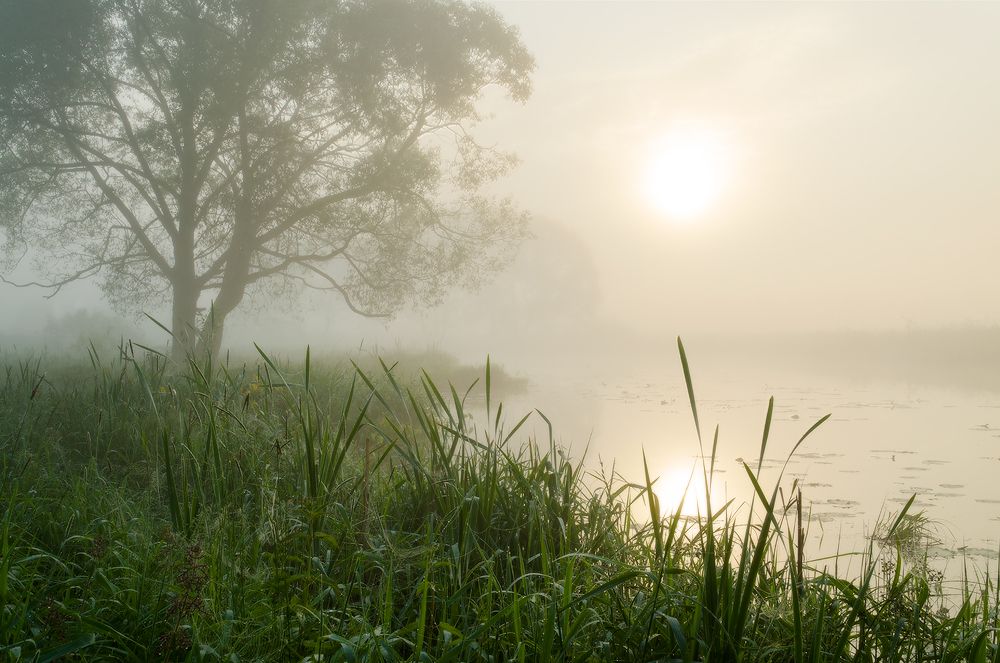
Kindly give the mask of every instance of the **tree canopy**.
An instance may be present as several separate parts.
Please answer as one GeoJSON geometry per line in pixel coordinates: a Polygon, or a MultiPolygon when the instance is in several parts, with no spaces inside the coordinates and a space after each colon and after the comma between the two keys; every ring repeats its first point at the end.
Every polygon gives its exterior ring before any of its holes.
{"type": "Polygon", "coordinates": [[[512,166],[513,156],[477,142],[469,129],[480,119],[477,104],[487,88],[497,87],[517,102],[528,98],[533,61],[515,30],[488,7],[447,0],[0,0],[0,218],[11,257],[29,249],[43,257],[52,289],[97,274],[110,301],[122,308],[145,306],[156,300],[171,300],[175,352],[218,349],[224,321],[252,292],[301,286],[333,291],[359,314],[387,316],[409,300],[434,301],[454,282],[471,283],[504,260],[525,230],[525,216],[508,201],[489,198],[482,189],[512,166]]]}

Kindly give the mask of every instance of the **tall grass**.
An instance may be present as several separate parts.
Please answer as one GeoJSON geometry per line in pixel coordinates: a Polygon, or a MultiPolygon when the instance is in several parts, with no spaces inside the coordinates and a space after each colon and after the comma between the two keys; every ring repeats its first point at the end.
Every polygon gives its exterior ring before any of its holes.
{"type": "MultiPolygon", "coordinates": [[[[639,482],[571,460],[553,441],[526,438],[526,422],[538,412],[509,420],[494,391],[495,372],[488,362],[480,391],[439,385],[427,372],[405,379],[387,362],[370,369],[314,364],[308,349],[301,363],[282,362],[260,350],[256,361],[237,365],[198,360],[177,371],[156,354],[126,344],[110,359],[91,349],[89,365],[75,366],[9,358],[0,375],[0,651],[7,660],[48,661],[74,656],[88,660],[491,661],[998,661],[996,581],[969,582],[958,607],[945,611],[928,571],[908,546],[921,523],[909,504],[885,524],[862,555],[861,572],[844,578],[804,560],[800,500],[794,484],[761,485],[758,476],[769,438],[773,401],[767,409],[757,467],[743,466],[755,498],[746,508],[715,504],[707,493],[701,519],[663,512],[649,470],[639,482]]],[[[699,441],[702,431],[688,357],[678,346],[699,441]]],[[[710,487],[719,442],[716,428],[701,471],[710,487]]],[[[805,430],[793,452],[825,418],[805,430]]]]}

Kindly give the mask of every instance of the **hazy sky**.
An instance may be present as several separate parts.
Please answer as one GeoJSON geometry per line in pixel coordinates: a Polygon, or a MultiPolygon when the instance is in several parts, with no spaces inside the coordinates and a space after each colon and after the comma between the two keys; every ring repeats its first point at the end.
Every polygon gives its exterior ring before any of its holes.
{"type": "Polygon", "coordinates": [[[574,229],[593,253],[609,315],[680,331],[735,326],[762,330],[837,327],[890,327],[1000,321],[1000,69],[1000,4],[856,3],[819,4],[707,3],[517,3],[496,3],[502,13],[518,26],[537,58],[536,93],[527,106],[497,116],[496,139],[521,154],[523,165],[504,185],[531,210],[574,229]],[[729,183],[708,213],[683,225],[670,222],[652,206],[640,186],[655,138],[680,126],[721,136],[730,155],[729,183]]]}
{"type": "MultiPolygon", "coordinates": [[[[415,331],[444,346],[456,337],[487,345],[498,320],[528,329],[527,317],[553,311],[559,329],[614,324],[665,334],[728,330],[870,329],[1000,322],[1000,19],[1000,3],[838,3],[834,4],[559,2],[495,2],[500,12],[519,29],[537,60],[534,96],[522,107],[491,97],[486,105],[496,115],[479,128],[481,137],[521,156],[519,169],[495,187],[535,215],[539,237],[503,276],[477,296],[457,295],[440,310],[407,313],[386,330],[380,325],[356,326],[338,307],[308,301],[323,312],[295,327],[321,333],[348,329],[404,340],[415,331]],[[650,167],[679,135],[696,143],[689,170],[706,169],[712,195],[704,210],[679,223],[658,207],[649,189],[650,167]],[[707,166],[698,162],[700,145],[716,160],[707,166]]],[[[0,304],[39,316],[39,295],[0,289],[0,304]]],[[[79,288],[50,311],[92,305],[91,290],[79,288]]]]}

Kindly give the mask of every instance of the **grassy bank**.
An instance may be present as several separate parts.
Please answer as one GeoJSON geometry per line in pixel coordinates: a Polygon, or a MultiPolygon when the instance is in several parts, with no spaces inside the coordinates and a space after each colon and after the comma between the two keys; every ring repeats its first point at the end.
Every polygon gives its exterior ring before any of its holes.
{"type": "MultiPolygon", "coordinates": [[[[921,521],[905,510],[881,529],[883,543],[863,551],[860,575],[844,578],[819,569],[800,556],[802,528],[793,485],[759,486],[758,467],[745,467],[757,497],[751,507],[711,504],[709,518],[694,520],[661,511],[649,477],[598,476],[565,456],[550,440],[524,440],[521,413],[507,413],[497,401],[489,364],[475,393],[478,427],[467,417],[474,396],[384,363],[364,366],[278,362],[264,354],[247,365],[192,364],[178,372],[128,346],[117,356],[75,366],[9,358],[0,375],[0,498],[5,506],[0,531],[0,649],[7,660],[48,661],[64,656],[90,660],[309,661],[997,661],[997,595],[991,582],[973,585],[951,610],[943,610],[932,579],[910,547],[921,521]]],[[[707,474],[714,466],[713,436],[703,429],[707,474]]],[[[699,425],[693,390],[684,359],[695,422],[699,425]]]]}

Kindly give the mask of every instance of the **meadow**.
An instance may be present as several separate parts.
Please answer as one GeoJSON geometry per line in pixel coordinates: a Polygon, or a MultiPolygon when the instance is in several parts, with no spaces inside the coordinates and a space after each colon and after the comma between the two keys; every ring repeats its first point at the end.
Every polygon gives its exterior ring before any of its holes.
{"type": "MultiPolygon", "coordinates": [[[[262,351],[248,361],[193,361],[176,368],[155,352],[127,343],[110,355],[91,348],[88,362],[4,354],[0,375],[0,650],[8,661],[101,660],[246,661],[706,661],[720,662],[919,661],[1000,661],[997,580],[970,572],[960,596],[946,596],[922,556],[926,520],[908,504],[885,519],[866,548],[833,559],[809,560],[802,553],[809,520],[793,480],[762,486],[757,479],[768,442],[771,409],[761,436],[760,460],[743,465],[755,497],[752,504],[716,504],[705,494],[706,516],[694,519],[660,505],[652,476],[626,477],[565,453],[549,438],[530,439],[525,422],[543,412],[509,413],[500,402],[503,390],[517,383],[487,362],[477,382],[464,370],[454,386],[413,365],[342,359],[279,359],[262,351]]],[[[714,472],[717,436],[701,427],[693,379],[682,344],[678,346],[707,476],[714,472]]],[[[805,428],[800,445],[823,420],[805,428]]]]}

